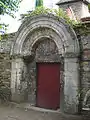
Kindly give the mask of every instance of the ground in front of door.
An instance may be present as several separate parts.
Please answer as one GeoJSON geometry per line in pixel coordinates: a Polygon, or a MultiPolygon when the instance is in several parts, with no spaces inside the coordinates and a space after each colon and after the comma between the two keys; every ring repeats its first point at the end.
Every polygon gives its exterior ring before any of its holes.
{"type": "Polygon", "coordinates": [[[19,108],[21,107],[18,108],[15,106],[8,105],[10,106],[2,105],[0,105],[0,120],[86,120],[86,119],[80,116],[70,115],[63,114],[61,113],[51,112],[47,111],[49,112],[45,111],[39,111],[31,109],[19,108]]]}

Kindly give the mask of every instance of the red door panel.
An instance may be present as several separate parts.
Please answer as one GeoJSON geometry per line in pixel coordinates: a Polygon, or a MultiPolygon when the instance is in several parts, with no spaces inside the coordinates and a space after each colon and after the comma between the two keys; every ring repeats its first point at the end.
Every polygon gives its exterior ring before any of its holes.
{"type": "Polygon", "coordinates": [[[55,109],[59,108],[60,104],[60,64],[52,64],[44,63],[40,63],[38,64],[37,65],[37,106],[44,108],[51,109],[55,109]]]}

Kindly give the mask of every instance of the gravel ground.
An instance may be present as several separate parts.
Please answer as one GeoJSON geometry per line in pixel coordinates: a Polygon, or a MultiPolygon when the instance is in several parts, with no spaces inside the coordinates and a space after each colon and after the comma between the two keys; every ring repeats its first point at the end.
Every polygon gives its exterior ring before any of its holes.
{"type": "Polygon", "coordinates": [[[27,109],[14,106],[8,105],[10,106],[6,105],[0,105],[0,120],[87,120],[83,118],[82,117],[73,115],[68,115],[64,114],[57,112],[59,113],[53,112],[47,111],[49,112],[43,111],[44,112],[40,111],[39,111],[31,109],[27,109]]]}

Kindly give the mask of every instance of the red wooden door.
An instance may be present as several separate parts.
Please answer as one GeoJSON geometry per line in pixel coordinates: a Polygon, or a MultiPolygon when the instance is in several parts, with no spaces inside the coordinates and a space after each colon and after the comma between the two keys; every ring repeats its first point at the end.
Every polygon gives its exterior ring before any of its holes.
{"type": "Polygon", "coordinates": [[[58,64],[54,63],[56,64],[49,63],[51,64],[47,63],[40,63],[38,64],[37,65],[37,106],[44,108],[51,109],[55,109],[59,108],[60,104],[60,64],[58,64]]]}

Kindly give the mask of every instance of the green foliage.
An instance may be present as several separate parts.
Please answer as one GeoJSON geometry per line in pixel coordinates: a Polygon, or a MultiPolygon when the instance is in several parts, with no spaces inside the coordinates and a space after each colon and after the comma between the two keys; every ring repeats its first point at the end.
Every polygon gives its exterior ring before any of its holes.
{"type": "MultiPolygon", "coordinates": [[[[14,13],[18,10],[19,6],[19,2],[20,4],[21,0],[0,0],[0,15],[8,14],[9,15],[12,17],[15,17],[14,13]]],[[[3,33],[3,31],[6,31],[7,27],[8,26],[4,24],[0,24],[0,33],[1,34],[4,34],[3,33]]],[[[1,36],[1,35],[0,35],[0,39],[0,41],[2,37],[1,36]]]]}
{"type": "Polygon", "coordinates": [[[47,8],[40,6],[42,7],[37,7],[34,11],[30,12],[29,12],[26,14],[22,14],[21,16],[21,20],[24,21],[29,17],[35,16],[38,15],[43,15],[43,14],[47,15],[51,15],[51,14],[56,17],[56,19],[60,20],[59,19],[61,18],[65,20],[67,24],[68,24],[72,27],[73,27],[76,32],[77,30],[77,28],[80,33],[80,35],[85,35],[90,34],[90,26],[89,28],[90,25],[85,23],[83,23],[80,21],[75,21],[70,19],[66,13],[67,12],[64,12],[61,8],[57,9],[51,9],[47,8]]]}
{"type": "Polygon", "coordinates": [[[51,9],[47,8],[40,6],[42,7],[38,7],[33,11],[31,13],[31,11],[26,14],[22,14],[21,17],[22,22],[23,21],[27,19],[28,17],[33,16],[40,15],[41,14],[50,15],[50,14],[54,15],[57,19],[61,18],[67,21],[66,22],[66,23],[72,26],[77,26],[79,23],[79,21],[75,22],[77,21],[71,20],[70,19],[66,13],[60,8],[58,10],[56,9],[51,9]]]}
{"type": "Polygon", "coordinates": [[[10,88],[3,83],[3,81],[0,81],[0,100],[5,101],[5,102],[10,100],[10,94],[11,96],[10,88]]]}
{"type": "Polygon", "coordinates": [[[0,15],[5,14],[5,13],[11,15],[13,18],[14,15],[14,11],[15,13],[18,9],[18,5],[19,7],[20,0],[0,0],[0,15]]]}
{"type": "Polygon", "coordinates": [[[86,36],[90,34],[90,24],[88,23],[81,23],[76,26],[74,26],[74,29],[77,33],[78,30],[81,36],[84,35],[86,36]]]}

